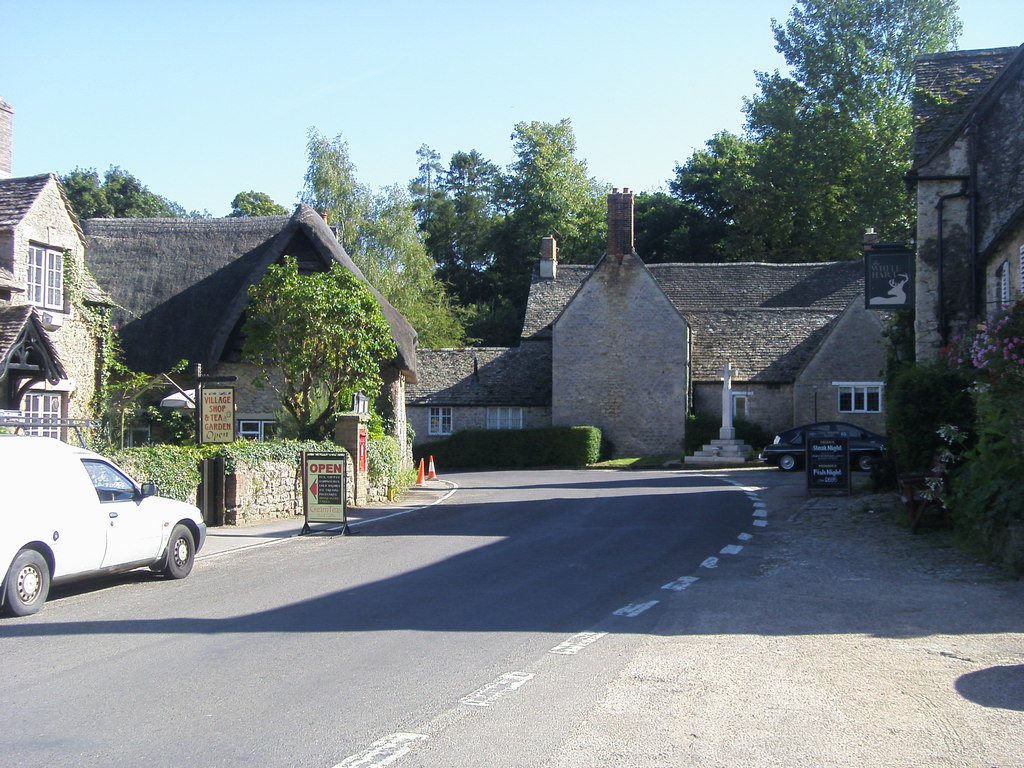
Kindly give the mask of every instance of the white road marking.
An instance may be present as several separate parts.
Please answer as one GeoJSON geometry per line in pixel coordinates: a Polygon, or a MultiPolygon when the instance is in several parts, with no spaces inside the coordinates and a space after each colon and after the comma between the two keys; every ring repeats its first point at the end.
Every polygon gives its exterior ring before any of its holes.
{"type": "Polygon", "coordinates": [[[408,733],[394,733],[375,742],[363,752],[350,756],[333,768],[381,768],[395,761],[409,752],[414,744],[427,739],[427,735],[408,733]]]}
{"type": "Polygon", "coordinates": [[[660,602],[658,600],[637,604],[631,604],[614,611],[613,615],[617,616],[636,617],[660,602]]]}
{"type": "Polygon", "coordinates": [[[710,557],[701,563],[700,567],[709,568],[718,568],[718,557],[710,557]]]}
{"type": "Polygon", "coordinates": [[[727,555],[733,555],[737,554],[742,551],[743,547],[740,545],[726,545],[720,552],[720,554],[727,555]]]}
{"type": "Polygon", "coordinates": [[[673,591],[683,591],[700,579],[698,577],[688,576],[684,576],[661,587],[661,589],[673,591]]]}
{"type": "Polygon", "coordinates": [[[753,523],[754,526],[762,527],[766,527],[768,523],[767,524],[767,520],[754,520],[753,523]]]}
{"type": "Polygon", "coordinates": [[[753,539],[753,535],[745,532],[739,534],[737,538],[741,541],[749,541],[753,539]]]}
{"type": "Polygon", "coordinates": [[[756,501],[753,506],[756,508],[766,508],[767,504],[761,501],[756,501]]]}
{"type": "Polygon", "coordinates": [[[523,672],[512,672],[501,676],[496,680],[461,699],[460,703],[468,706],[489,707],[502,696],[517,689],[533,678],[536,674],[523,672]]]}
{"type": "Polygon", "coordinates": [[[582,632],[573,636],[549,651],[551,653],[567,655],[574,655],[586,647],[607,635],[607,632],[582,632]]]}
{"type": "Polygon", "coordinates": [[[768,514],[766,509],[755,509],[752,516],[759,518],[765,518],[768,514]]]}

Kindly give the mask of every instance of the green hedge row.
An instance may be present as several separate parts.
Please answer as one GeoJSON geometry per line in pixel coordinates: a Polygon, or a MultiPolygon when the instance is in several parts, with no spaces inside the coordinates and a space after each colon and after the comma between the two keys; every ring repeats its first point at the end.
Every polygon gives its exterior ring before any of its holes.
{"type": "Polygon", "coordinates": [[[601,447],[601,431],[595,427],[544,427],[519,430],[464,430],[440,441],[414,446],[414,459],[434,457],[435,462],[446,469],[505,468],[552,466],[583,467],[598,461],[601,447]]]}

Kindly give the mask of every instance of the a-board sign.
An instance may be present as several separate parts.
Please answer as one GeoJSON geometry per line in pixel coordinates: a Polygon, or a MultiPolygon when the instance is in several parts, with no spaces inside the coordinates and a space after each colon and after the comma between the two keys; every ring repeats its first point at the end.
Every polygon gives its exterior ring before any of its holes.
{"type": "Polygon", "coordinates": [[[850,462],[847,438],[837,433],[829,432],[812,432],[807,435],[805,462],[808,493],[824,495],[849,495],[851,488],[850,462]]]}
{"type": "Polygon", "coordinates": [[[209,444],[234,443],[235,435],[234,404],[234,387],[200,387],[201,395],[199,399],[199,414],[198,418],[200,443],[209,444]]]}
{"type": "Polygon", "coordinates": [[[309,453],[302,452],[303,507],[307,525],[311,522],[341,523],[347,527],[345,499],[346,499],[346,454],[309,453]]]}

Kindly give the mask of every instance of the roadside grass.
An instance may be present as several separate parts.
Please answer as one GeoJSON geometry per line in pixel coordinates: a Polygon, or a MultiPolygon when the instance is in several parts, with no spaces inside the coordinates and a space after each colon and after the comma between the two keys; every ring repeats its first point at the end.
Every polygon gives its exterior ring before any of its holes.
{"type": "Polygon", "coordinates": [[[618,469],[622,468],[633,469],[659,469],[671,462],[680,462],[680,457],[676,455],[663,455],[659,456],[639,457],[612,459],[591,464],[586,468],[599,469],[618,469]]]}

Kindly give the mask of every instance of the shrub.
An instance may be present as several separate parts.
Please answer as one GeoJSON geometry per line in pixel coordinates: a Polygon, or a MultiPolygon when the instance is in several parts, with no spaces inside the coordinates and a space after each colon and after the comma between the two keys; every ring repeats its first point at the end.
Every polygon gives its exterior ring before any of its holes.
{"type": "Polygon", "coordinates": [[[974,407],[968,388],[969,380],[963,373],[940,362],[907,365],[897,372],[886,386],[886,422],[890,437],[890,448],[901,472],[930,470],[945,444],[939,434],[940,426],[951,424],[969,432],[973,421],[974,407]]]}
{"type": "Polygon", "coordinates": [[[161,495],[190,503],[195,503],[196,493],[200,480],[198,464],[203,455],[202,451],[195,447],[168,446],[164,445],[121,449],[111,454],[112,459],[139,482],[151,481],[156,484],[161,495]]]}
{"type": "Polygon", "coordinates": [[[456,433],[444,440],[417,446],[413,451],[416,459],[433,456],[437,462],[447,467],[468,468],[488,468],[562,466],[582,467],[597,461],[600,455],[602,433],[595,427],[545,427],[525,430],[467,430],[456,433]]]}

